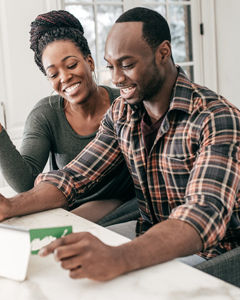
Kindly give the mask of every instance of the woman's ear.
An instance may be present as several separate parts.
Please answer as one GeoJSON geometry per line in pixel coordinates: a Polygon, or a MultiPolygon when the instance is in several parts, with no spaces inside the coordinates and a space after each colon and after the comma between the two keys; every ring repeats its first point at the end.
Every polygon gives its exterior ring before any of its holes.
{"type": "Polygon", "coordinates": [[[88,55],[86,59],[90,67],[90,70],[93,72],[95,69],[95,64],[93,59],[91,55],[88,55]]]}

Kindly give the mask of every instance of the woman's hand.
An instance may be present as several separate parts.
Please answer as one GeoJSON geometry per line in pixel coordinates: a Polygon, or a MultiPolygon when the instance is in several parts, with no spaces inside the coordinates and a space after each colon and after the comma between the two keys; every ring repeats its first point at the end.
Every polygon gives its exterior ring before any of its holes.
{"type": "Polygon", "coordinates": [[[70,271],[69,276],[74,279],[81,278],[87,278],[99,281],[104,281],[112,279],[126,272],[127,270],[126,265],[122,251],[120,247],[114,247],[106,245],[90,233],[86,232],[82,232],[78,233],[73,233],[61,238],[59,238],[40,250],[39,255],[44,256],[54,252],[55,259],[61,263],[62,268],[70,271]]]}

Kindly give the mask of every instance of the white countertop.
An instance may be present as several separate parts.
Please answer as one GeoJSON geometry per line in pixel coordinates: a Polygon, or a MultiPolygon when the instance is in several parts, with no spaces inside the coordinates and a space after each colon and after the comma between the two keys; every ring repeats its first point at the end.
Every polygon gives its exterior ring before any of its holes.
{"type": "MultiPolygon", "coordinates": [[[[77,280],[69,279],[67,271],[62,269],[59,264],[55,261],[52,255],[42,258],[36,255],[31,255],[27,277],[24,282],[19,282],[3,278],[0,278],[0,299],[3,300],[68,300],[121,300],[125,299],[138,300],[145,299],[153,300],[157,299],[166,300],[193,300],[212,299],[210,300],[240,299],[240,289],[175,260],[173,261],[130,273],[119,277],[111,281],[102,283],[86,279],[77,280]]],[[[2,223],[29,228],[33,228],[57,226],[72,225],[74,231],[89,231],[106,243],[112,245],[117,245],[128,241],[128,239],[66,211],[62,209],[56,209],[48,211],[17,218],[13,218],[5,221],[2,223]]]]}
{"type": "Polygon", "coordinates": [[[0,193],[4,195],[6,197],[10,197],[16,195],[16,192],[9,186],[4,186],[6,187],[1,187],[0,189],[0,193]]]}

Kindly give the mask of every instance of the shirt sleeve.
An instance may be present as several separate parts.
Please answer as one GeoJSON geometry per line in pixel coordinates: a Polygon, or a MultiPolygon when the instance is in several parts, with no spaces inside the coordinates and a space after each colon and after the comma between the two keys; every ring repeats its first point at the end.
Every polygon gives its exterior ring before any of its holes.
{"type": "Polygon", "coordinates": [[[1,172],[8,183],[12,188],[18,192],[23,192],[31,189],[34,185],[34,181],[37,176],[43,169],[46,164],[49,155],[50,147],[50,143],[45,124],[41,117],[41,113],[34,109],[29,115],[25,123],[22,143],[19,151],[18,151],[5,130],[0,133],[0,141],[1,145],[0,150],[0,160],[1,172]]]}
{"type": "Polygon", "coordinates": [[[239,111],[233,108],[227,109],[225,108],[213,113],[208,113],[204,119],[200,133],[200,146],[186,189],[184,205],[180,205],[171,213],[170,218],[182,220],[193,226],[199,234],[203,243],[203,250],[208,249],[215,245],[224,238],[233,210],[240,184],[240,168],[239,164],[240,158],[240,122],[239,111]]]}
{"type": "Polygon", "coordinates": [[[35,181],[35,185],[41,182],[47,182],[57,187],[65,196],[67,200],[69,208],[71,208],[82,194],[102,181],[106,175],[112,172],[122,163],[124,159],[119,147],[117,138],[116,138],[113,126],[112,115],[111,108],[110,108],[102,121],[98,132],[94,140],[89,143],[79,154],[79,155],[61,170],[52,171],[44,174],[40,174],[35,181]]]}

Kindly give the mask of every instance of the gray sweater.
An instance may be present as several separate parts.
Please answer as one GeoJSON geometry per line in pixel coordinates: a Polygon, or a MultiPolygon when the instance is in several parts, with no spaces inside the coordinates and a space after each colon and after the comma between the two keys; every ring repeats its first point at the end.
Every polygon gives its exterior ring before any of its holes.
{"type": "MultiPolygon", "coordinates": [[[[60,169],[68,163],[95,137],[96,133],[86,136],[80,136],[72,129],[66,118],[63,107],[64,99],[57,95],[50,97],[46,97],[38,102],[30,113],[25,123],[22,143],[19,152],[15,147],[4,128],[0,134],[0,163],[1,171],[9,185],[18,192],[22,192],[30,189],[34,186],[34,181],[38,174],[42,172],[49,158],[50,166],[50,170],[60,169]]],[[[119,96],[119,90],[103,86],[108,91],[111,102],[119,96]]]]}

